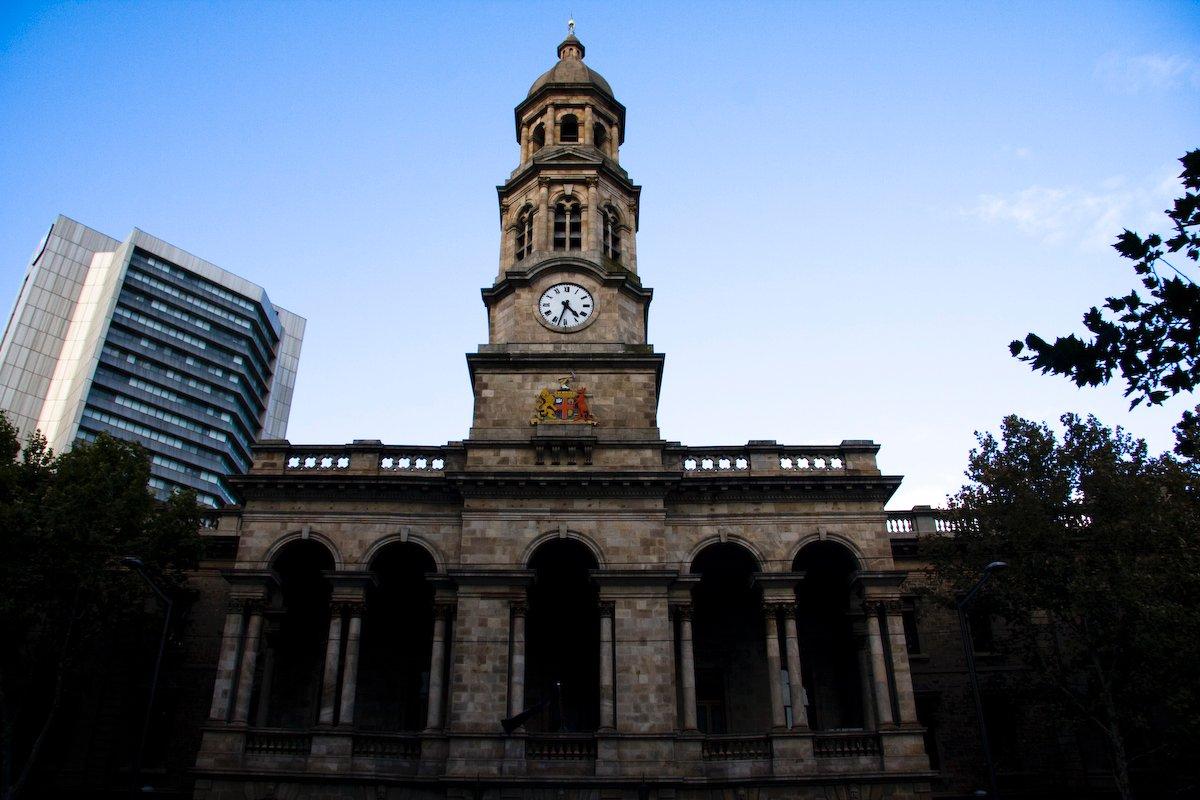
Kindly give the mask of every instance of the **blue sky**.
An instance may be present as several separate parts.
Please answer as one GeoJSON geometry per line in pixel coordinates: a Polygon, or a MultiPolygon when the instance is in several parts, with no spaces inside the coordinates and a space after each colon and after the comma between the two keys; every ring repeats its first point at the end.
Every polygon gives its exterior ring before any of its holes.
{"type": "Polygon", "coordinates": [[[438,443],[466,436],[472,403],[463,354],[487,339],[479,292],[495,275],[499,236],[494,188],[517,163],[511,109],[546,68],[573,12],[591,65],[606,77],[629,112],[622,163],[643,187],[638,269],[655,290],[649,339],[668,356],[659,415],[664,437],[699,446],[771,438],[794,445],[874,438],[884,471],[907,476],[891,507],[941,503],[959,485],[974,430],[995,429],[1006,412],[1050,421],[1065,411],[1091,412],[1168,450],[1171,426],[1193,397],[1129,414],[1119,386],[1083,391],[1060,379],[1036,375],[1007,355],[1007,343],[1031,330],[1049,336],[1076,330],[1085,308],[1133,285],[1133,274],[1107,245],[1122,228],[1161,229],[1181,154],[1200,145],[1200,7],[1193,3],[915,3],[650,4],[649,3],[177,3],[5,4],[0,12],[0,292],[12,302],[33,248],[58,212],[119,238],[136,226],[267,287],[273,300],[310,320],[288,437],[294,442],[438,443]]]}

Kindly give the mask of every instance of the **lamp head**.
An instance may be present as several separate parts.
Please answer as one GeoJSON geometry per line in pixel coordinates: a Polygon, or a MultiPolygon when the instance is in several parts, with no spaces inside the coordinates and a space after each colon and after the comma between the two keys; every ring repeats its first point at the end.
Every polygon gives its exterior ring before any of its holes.
{"type": "Polygon", "coordinates": [[[132,556],[125,556],[118,559],[121,565],[131,569],[140,570],[145,568],[144,562],[139,558],[132,556]]]}
{"type": "Polygon", "coordinates": [[[991,573],[997,571],[1003,570],[1008,568],[1009,564],[1003,561],[993,561],[984,568],[984,573],[991,573]]]}

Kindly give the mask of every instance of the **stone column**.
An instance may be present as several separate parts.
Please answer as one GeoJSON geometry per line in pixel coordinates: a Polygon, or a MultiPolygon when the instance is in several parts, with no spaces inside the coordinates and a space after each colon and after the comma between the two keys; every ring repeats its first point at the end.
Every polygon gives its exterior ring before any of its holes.
{"type": "Polygon", "coordinates": [[[431,653],[427,718],[426,730],[439,730],[442,726],[443,675],[444,669],[446,627],[451,608],[447,605],[439,604],[434,606],[434,623],[431,653]]]}
{"type": "Polygon", "coordinates": [[[773,603],[763,606],[763,614],[765,627],[767,666],[771,699],[772,729],[786,729],[786,717],[782,694],[781,669],[781,660],[778,637],[777,608],[773,603]]]}
{"type": "Polygon", "coordinates": [[[549,179],[539,176],[538,183],[538,204],[534,227],[534,234],[535,238],[534,247],[535,251],[545,252],[550,250],[552,246],[552,230],[553,220],[549,205],[549,179]]]}
{"type": "Polygon", "coordinates": [[[613,630],[615,607],[613,602],[601,602],[599,607],[600,619],[599,688],[599,730],[615,730],[614,673],[613,644],[613,630]]]}
{"type": "Polygon", "coordinates": [[[333,725],[335,720],[335,711],[336,695],[339,683],[338,678],[342,632],[342,608],[340,603],[333,603],[331,607],[331,616],[329,625],[322,683],[321,702],[319,714],[319,723],[323,725],[333,725]]]}
{"type": "Polygon", "coordinates": [[[632,271],[636,272],[637,260],[636,237],[636,204],[630,203],[628,207],[628,228],[622,232],[622,260],[625,266],[632,271]]]}
{"type": "Polygon", "coordinates": [[[525,601],[511,603],[512,617],[512,650],[510,658],[509,696],[510,702],[509,716],[513,716],[523,711],[525,702],[524,693],[526,660],[525,653],[525,626],[528,607],[525,601]]]}
{"type": "Polygon", "coordinates": [[[227,607],[227,613],[224,627],[209,719],[213,721],[226,722],[229,714],[233,690],[233,682],[237,665],[239,648],[241,644],[245,621],[243,600],[230,600],[227,607]]]}
{"type": "Polygon", "coordinates": [[[892,726],[893,720],[883,642],[880,628],[878,608],[874,603],[867,605],[867,636],[870,654],[871,671],[874,689],[875,707],[877,717],[878,727],[892,726]]]}
{"type": "Polygon", "coordinates": [[[805,729],[809,727],[802,676],[797,627],[797,618],[798,610],[794,605],[784,610],[785,646],[789,678],[792,706],[793,728],[798,729],[805,729]]]}
{"type": "Polygon", "coordinates": [[[865,631],[865,622],[856,624],[854,636],[857,652],[861,694],[861,701],[864,729],[869,730],[877,729],[878,725],[875,716],[875,709],[873,683],[871,676],[871,662],[869,645],[865,631]]]}
{"type": "Polygon", "coordinates": [[[582,131],[581,142],[587,145],[594,145],[593,121],[594,122],[593,110],[591,105],[587,105],[585,108],[582,122],[584,130],[582,131]]]}
{"type": "Polygon", "coordinates": [[[594,177],[586,178],[588,211],[588,225],[585,249],[596,251],[601,249],[600,239],[602,226],[602,210],[599,205],[598,190],[598,179],[594,177]]]}
{"type": "Polygon", "coordinates": [[[884,604],[888,633],[887,637],[891,652],[893,686],[895,691],[899,715],[898,724],[913,724],[917,722],[915,699],[913,691],[910,663],[908,657],[907,643],[904,631],[901,601],[892,599],[884,604]]]}
{"type": "Polygon", "coordinates": [[[548,147],[558,144],[558,139],[555,115],[555,105],[548,105],[545,112],[545,146],[548,147]]]}
{"type": "Polygon", "coordinates": [[[363,610],[362,603],[348,604],[349,616],[345,651],[341,679],[341,696],[338,720],[339,725],[352,725],[354,720],[357,679],[358,660],[363,610]]]}
{"type": "Polygon", "coordinates": [[[258,699],[253,715],[253,724],[260,727],[266,726],[275,668],[275,643],[278,632],[278,622],[273,622],[269,619],[265,619],[262,638],[262,678],[258,688],[258,699]]]}
{"type": "Polygon", "coordinates": [[[680,605],[675,608],[679,619],[680,653],[680,682],[682,690],[682,723],[684,731],[693,732],[697,730],[697,708],[694,657],[692,634],[692,607],[688,605],[680,605]]]}
{"type": "Polygon", "coordinates": [[[250,613],[243,648],[232,722],[236,724],[246,724],[248,719],[250,703],[257,666],[263,623],[263,603],[256,601],[249,604],[250,613]]]}

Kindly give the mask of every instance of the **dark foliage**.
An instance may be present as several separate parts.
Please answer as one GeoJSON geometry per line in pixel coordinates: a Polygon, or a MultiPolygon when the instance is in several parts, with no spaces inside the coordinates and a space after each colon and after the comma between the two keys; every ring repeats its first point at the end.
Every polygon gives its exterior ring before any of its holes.
{"type": "MultiPolygon", "coordinates": [[[[1200,287],[1185,271],[1168,261],[1167,255],[1181,252],[1194,263],[1200,258],[1200,149],[1189,152],[1180,159],[1183,169],[1180,175],[1185,191],[1166,212],[1171,221],[1173,234],[1164,240],[1158,233],[1144,237],[1126,228],[1112,247],[1132,262],[1147,297],[1135,289],[1121,297],[1107,297],[1102,308],[1092,307],[1083,317],[1084,326],[1093,337],[1086,341],[1073,334],[1056,338],[1052,344],[1033,333],[1010,344],[1010,352],[1039,371],[1069,377],[1079,386],[1105,385],[1117,373],[1124,379],[1131,406],[1160,404],[1175,394],[1192,391],[1200,381],[1200,287]]],[[[1200,452],[1200,406],[1195,412],[1186,412],[1176,430],[1178,454],[1190,457],[1200,452]]]]}
{"type": "Polygon", "coordinates": [[[140,557],[158,584],[177,594],[185,584],[184,570],[195,565],[199,556],[199,510],[193,493],[181,492],[166,502],[157,501],[148,490],[149,466],[147,455],[141,447],[103,435],[91,443],[79,443],[61,456],[48,451],[45,439],[36,434],[22,449],[13,426],[0,414],[0,606],[0,768],[0,795],[7,800],[17,797],[25,787],[58,713],[66,690],[87,666],[88,658],[119,626],[133,624],[143,612],[147,587],[117,564],[123,555],[140,557]]]}
{"type": "Polygon", "coordinates": [[[1061,443],[1047,426],[1012,416],[1003,419],[1000,437],[979,433],[966,474],[970,481],[950,502],[955,534],[925,538],[921,545],[932,566],[930,586],[947,602],[976,581],[985,564],[1000,558],[1011,565],[988,584],[986,603],[1000,623],[1002,645],[1031,669],[1026,687],[1068,719],[1097,731],[1107,744],[1115,781],[1123,797],[1132,797],[1139,775],[1149,774],[1182,797],[1195,789],[1194,753],[1200,752],[1200,584],[1200,467],[1168,454],[1149,456],[1144,442],[1089,418],[1066,415],[1061,443]]]}

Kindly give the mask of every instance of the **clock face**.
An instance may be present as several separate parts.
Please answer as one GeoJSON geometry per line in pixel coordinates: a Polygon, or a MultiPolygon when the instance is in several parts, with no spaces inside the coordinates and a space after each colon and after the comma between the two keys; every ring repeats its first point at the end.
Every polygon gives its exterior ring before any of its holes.
{"type": "Polygon", "coordinates": [[[555,330],[569,331],[584,327],[591,319],[595,310],[594,300],[590,292],[581,286],[573,283],[558,283],[548,288],[539,298],[537,312],[543,324],[555,330]]]}

